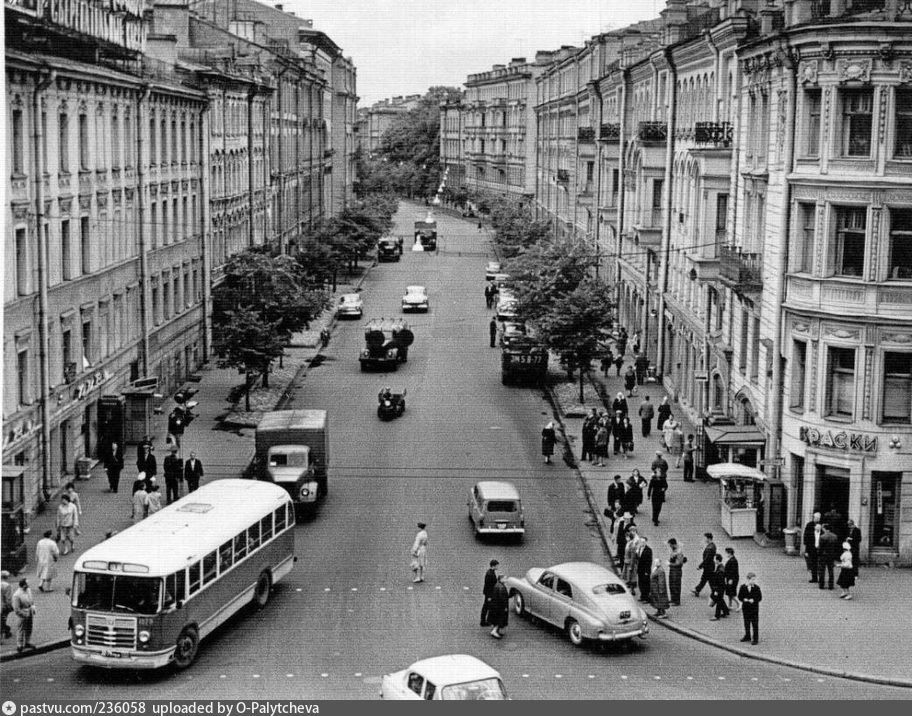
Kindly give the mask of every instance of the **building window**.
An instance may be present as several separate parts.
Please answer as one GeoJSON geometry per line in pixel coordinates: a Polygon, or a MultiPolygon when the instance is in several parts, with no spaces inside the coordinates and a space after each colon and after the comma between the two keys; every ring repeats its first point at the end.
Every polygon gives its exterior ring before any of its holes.
{"type": "Polygon", "coordinates": [[[161,321],[160,316],[159,289],[157,283],[152,285],[151,294],[152,312],[154,325],[159,325],[161,321]]]}
{"type": "Polygon", "coordinates": [[[71,252],[71,244],[70,219],[62,219],[60,227],[61,231],[60,241],[61,251],[61,260],[62,276],[63,280],[69,280],[73,278],[71,252]]]}
{"type": "Polygon", "coordinates": [[[748,344],[749,328],[749,322],[750,318],[747,311],[742,311],[741,319],[740,334],[739,369],[742,374],[746,374],[747,370],[748,344]]]}
{"type": "Polygon", "coordinates": [[[790,398],[789,406],[792,410],[803,411],[805,406],[805,395],[807,352],[807,342],[795,340],[793,344],[791,368],[791,375],[790,398]]]}
{"type": "Polygon", "coordinates": [[[157,247],[158,233],[158,211],[156,202],[152,202],[150,205],[150,219],[149,223],[150,231],[150,247],[153,249],[157,247]]]}
{"type": "Polygon", "coordinates": [[[78,114],[78,145],[79,167],[80,171],[85,171],[89,169],[89,147],[88,124],[88,116],[84,113],[78,114]]]}
{"type": "Polygon", "coordinates": [[[69,382],[74,378],[77,373],[76,367],[72,358],[72,336],[70,328],[68,326],[62,329],[61,338],[61,353],[64,382],[69,382]]]}
{"type": "Polygon", "coordinates": [[[717,238],[723,236],[726,231],[727,221],[728,203],[729,195],[725,193],[718,193],[716,199],[716,207],[715,230],[717,238]]]}
{"type": "Polygon", "coordinates": [[[895,149],[894,156],[899,159],[912,159],[912,89],[897,89],[895,97],[896,106],[895,117],[895,149]]]}
{"type": "Polygon", "coordinates": [[[821,89],[811,89],[804,92],[806,119],[805,125],[804,152],[805,156],[814,157],[819,156],[819,148],[821,128],[821,89]]]}
{"type": "Polygon", "coordinates": [[[69,132],[68,115],[64,113],[59,114],[58,129],[58,135],[59,171],[62,173],[69,173],[69,150],[68,146],[69,132]]]}
{"type": "Polygon", "coordinates": [[[166,245],[170,243],[169,230],[168,232],[169,224],[168,201],[163,199],[161,202],[161,224],[162,234],[161,232],[162,245],[166,245]]]}
{"type": "Polygon", "coordinates": [[[888,268],[888,278],[895,279],[912,279],[912,209],[890,209],[890,230],[888,268]]]}
{"type": "Polygon", "coordinates": [[[159,163],[162,165],[166,164],[168,159],[167,154],[168,147],[167,144],[167,120],[163,117],[160,122],[160,139],[159,143],[160,153],[159,163]]]}
{"type": "Polygon", "coordinates": [[[111,165],[113,169],[119,169],[121,165],[121,153],[122,149],[120,139],[120,126],[119,115],[115,109],[111,117],[111,144],[112,160],[111,165]]]}
{"type": "Polygon", "coordinates": [[[883,400],[882,419],[883,423],[896,423],[909,424],[912,420],[912,353],[906,353],[884,352],[884,359],[883,400]]]}
{"type": "Polygon", "coordinates": [[[812,273],[816,215],[816,205],[811,203],[800,203],[798,207],[799,219],[799,224],[796,228],[796,247],[793,253],[793,264],[792,271],[800,273],[812,273]]]}
{"type": "Polygon", "coordinates": [[[91,260],[91,248],[89,224],[89,217],[85,216],[80,218],[80,232],[81,254],[81,266],[83,274],[91,273],[92,269],[91,260]]]}
{"type": "Polygon", "coordinates": [[[871,146],[873,107],[873,89],[853,89],[843,90],[841,95],[842,105],[842,155],[848,157],[870,157],[871,146]]]}
{"type": "Polygon", "coordinates": [[[22,406],[30,404],[29,377],[29,354],[28,349],[24,349],[17,352],[17,383],[18,391],[17,395],[18,405],[22,406]]]}
{"type": "Polygon", "coordinates": [[[124,118],[124,165],[129,168],[133,166],[133,127],[130,113],[125,111],[124,118]]]}
{"type": "Polygon", "coordinates": [[[171,302],[171,285],[167,278],[163,277],[162,284],[163,317],[166,321],[170,319],[172,307],[171,302]]]}
{"type": "Polygon", "coordinates": [[[613,168],[611,176],[611,206],[617,206],[620,180],[619,179],[619,169],[613,168]]]}
{"type": "Polygon", "coordinates": [[[28,294],[30,290],[29,281],[30,275],[29,256],[28,252],[27,231],[25,228],[16,228],[15,233],[16,271],[16,286],[18,295],[23,296],[28,294]]]}
{"type": "Polygon", "coordinates": [[[751,341],[751,357],[750,378],[753,383],[758,382],[759,376],[760,352],[760,319],[756,317],[752,318],[753,326],[751,341]]]}
{"type": "Polygon", "coordinates": [[[82,329],[83,369],[91,366],[93,362],[92,324],[91,320],[83,320],[82,329]]]}
{"type": "Polygon", "coordinates": [[[852,418],[854,410],[855,348],[849,348],[829,347],[828,352],[828,377],[826,415],[831,416],[852,418]]]}
{"type": "Polygon", "coordinates": [[[839,276],[862,277],[865,258],[866,230],[866,221],[867,211],[866,207],[836,207],[836,231],[834,249],[832,257],[834,274],[839,276]]]}
{"type": "Polygon", "coordinates": [[[19,109],[12,110],[10,133],[12,145],[12,174],[24,174],[23,117],[23,112],[19,109]]]}
{"type": "Polygon", "coordinates": [[[149,162],[152,166],[156,164],[157,156],[157,142],[156,133],[157,125],[155,119],[154,112],[149,120],[149,162]]]}
{"type": "Polygon", "coordinates": [[[178,143],[177,124],[176,120],[172,119],[170,128],[171,134],[171,160],[173,164],[179,161],[178,148],[178,143]]]}
{"type": "Polygon", "coordinates": [[[44,173],[49,173],[47,154],[48,138],[48,133],[47,113],[42,111],[40,116],[41,130],[40,157],[41,164],[39,170],[44,173]]]}

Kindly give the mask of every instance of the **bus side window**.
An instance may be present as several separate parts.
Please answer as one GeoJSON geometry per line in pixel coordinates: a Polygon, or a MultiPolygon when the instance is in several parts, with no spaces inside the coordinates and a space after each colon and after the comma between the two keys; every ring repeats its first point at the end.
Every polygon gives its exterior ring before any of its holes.
{"type": "Polygon", "coordinates": [[[185,599],[185,590],[186,574],[184,570],[167,576],[165,580],[165,592],[164,609],[169,609],[185,599]]]}
{"type": "Polygon", "coordinates": [[[272,516],[271,514],[261,519],[260,524],[261,528],[262,542],[264,543],[270,539],[271,539],[273,532],[272,516]]]}
{"type": "Polygon", "coordinates": [[[233,541],[228,541],[220,547],[219,552],[220,572],[223,573],[231,567],[233,563],[233,541]]]}
{"type": "Polygon", "coordinates": [[[294,510],[293,503],[290,502],[286,503],[287,525],[295,525],[295,516],[293,510],[294,510]]]}
{"type": "Polygon", "coordinates": [[[260,541],[260,525],[258,521],[247,530],[248,540],[248,550],[251,552],[258,548],[260,541]]]}
{"type": "Polygon", "coordinates": [[[189,571],[190,575],[189,580],[189,588],[188,592],[191,596],[201,588],[201,562],[197,562],[190,566],[189,571]]]}
{"type": "Polygon", "coordinates": [[[234,538],[234,547],[235,561],[239,561],[245,557],[247,553],[247,541],[246,530],[234,538]]]}
{"type": "Polygon", "coordinates": [[[214,581],[217,575],[217,551],[213,551],[206,555],[203,560],[203,584],[207,584],[214,581]]]}
{"type": "Polygon", "coordinates": [[[275,510],[274,515],[275,527],[275,531],[277,534],[284,530],[286,526],[286,509],[284,505],[283,506],[275,510]]]}

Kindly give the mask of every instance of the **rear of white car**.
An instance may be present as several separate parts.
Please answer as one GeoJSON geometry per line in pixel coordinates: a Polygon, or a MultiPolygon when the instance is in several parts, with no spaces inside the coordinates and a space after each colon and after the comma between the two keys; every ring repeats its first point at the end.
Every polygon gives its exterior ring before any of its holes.
{"type": "Polygon", "coordinates": [[[363,302],[361,298],[358,294],[346,294],[341,297],[339,305],[337,309],[337,314],[339,317],[346,316],[352,316],[360,318],[363,314],[363,302]]]}
{"type": "Polygon", "coordinates": [[[402,308],[403,312],[414,311],[428,312],[429,308],[429,300],[424,286],[410,286],[406,288],[406,292],[402,299],[402,308]]]}

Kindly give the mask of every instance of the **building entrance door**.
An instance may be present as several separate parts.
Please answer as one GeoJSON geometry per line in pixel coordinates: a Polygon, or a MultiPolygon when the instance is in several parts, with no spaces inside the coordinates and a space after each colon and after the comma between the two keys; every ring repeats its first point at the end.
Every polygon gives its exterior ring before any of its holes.
{"type": "Polygon", "coordinates": [[[818,465],[817,470],[815,505],[815,511],[825,513],[834,508],[846,520],[849,512],[850,473],[848,469],[822,465],[818,465]]]}
{"type": "Polygon", "coordinates": [[[872,479],[870,550],[881,552],[894,552],[898,551],[899,506],[901,473],[885,472],[872,472],[872,479]]]}

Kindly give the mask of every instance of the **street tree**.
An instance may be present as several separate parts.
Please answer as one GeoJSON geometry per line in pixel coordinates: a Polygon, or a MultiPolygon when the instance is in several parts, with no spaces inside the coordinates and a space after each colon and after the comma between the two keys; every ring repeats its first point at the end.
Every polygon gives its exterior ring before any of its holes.
{"type": "Polygon", "coordinates": [[[285,341],[277,325],[263,320],[260,314],[248,307],[241,306],[223,313],[224,319],[213,332],[214,346],[217,353],[231,366],[242,370],[245,375],[245,410],[250,411],[250,401],[251,375],[263,375],[263,387],[268,387],[268,376],[272,363],[283,354],[285,341]]]}
{"type": "Polygon", "coordinates": [[[541,340],[552,350],[567,357],[570,367],[579,369],[579,400],[584,403],[584,378],[590,368],[592,360],[600,353],[600,341],[604,339],[604,331],[610,327],[613,307],[605,285],[587,277],[573,291],[556,297],[547,311],[541,314],[534,322],[541,340]]]}

